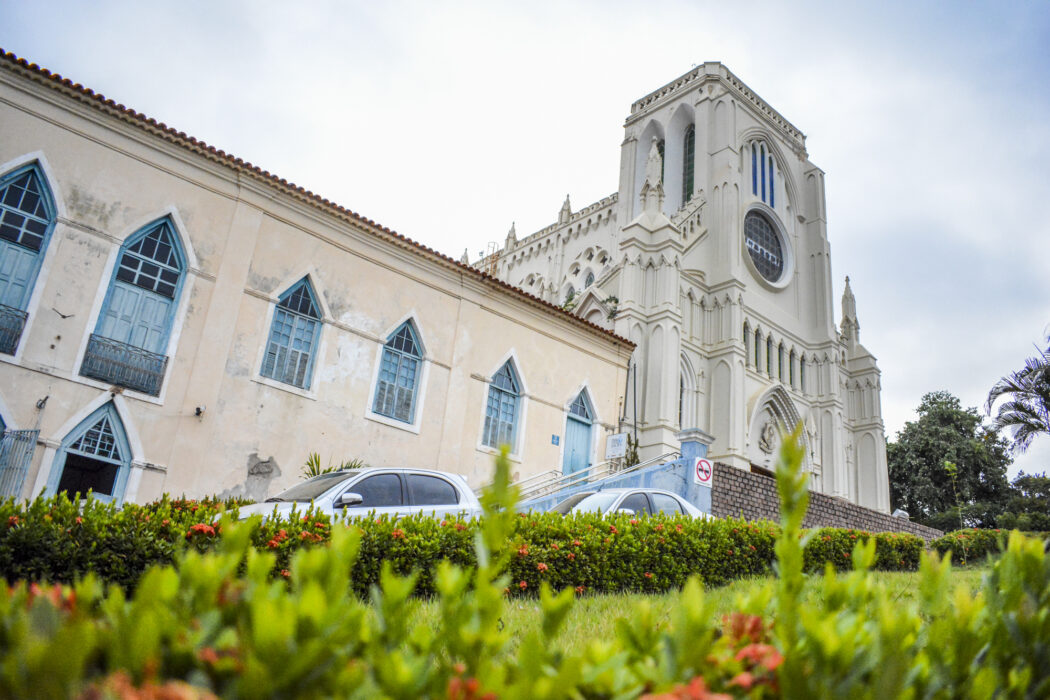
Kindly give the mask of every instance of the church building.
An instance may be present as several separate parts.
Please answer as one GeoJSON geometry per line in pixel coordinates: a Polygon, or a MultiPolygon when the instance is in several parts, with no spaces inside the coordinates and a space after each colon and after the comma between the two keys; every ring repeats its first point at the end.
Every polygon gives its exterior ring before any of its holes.
{"type": "Polygon", "coordinates": [[[743,470],[770,473],[782,432],[801,423],[813,489],[888,513],[889,493],[879,370],[873,355],[860,344],[857,305],[847,276],[838,324],[835,319],[823,172],[809,160],[804,134],[721,64],[710,61],[634,102],[624,125],[618,191],[575,212],[567,197],[553,224],[519,239],[513,225],[502,247],[474,264],[499,278],[633,342],[636,346],[624,390],[618,428],[638,437],[641,459],[678,450],[677,433],[695,427],[711,436],[711,459],[743,470]]]}

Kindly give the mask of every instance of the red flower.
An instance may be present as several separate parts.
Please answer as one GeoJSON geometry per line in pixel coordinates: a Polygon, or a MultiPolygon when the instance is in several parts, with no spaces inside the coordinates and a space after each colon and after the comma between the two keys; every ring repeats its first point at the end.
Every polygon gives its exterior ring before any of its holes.
{"type": "Polygon", "coordinates": [[[559,545],[556,543],[552,543],[550,546],[550,548],[554,550],[558,550],[559,549],[559,545]]]}
{"type": "Polygon", "coordinates": [[[441,526],[439,527],[444,527],[447,525],[447,521],[445,520],[441,520],[439,524],[441,526]]]}
{"type": "Polygon", "coordinates": [[[572,544],[576,547],[580,547],[582,544],[582,542],[580,540],[576,539],[574,539],[572,544]]]}
{"type": "Polygon", "coordinates": [[[663,531],[664,527],[664,525],[662,524],[657,524],[654,529],[657,531],[663,531]]]}
{"type": "Polygon", "coordinates": [[[581,595],[583,594],[585,590],[585,586],[581,585],[579,585],[575,587],[575,591],[577,595],[581,595]]]}
{"type": "Polygon", "coordinates": [[[302,522],[307,522],[309,519],[309,515],[307,514],[308,515],[303,515],[301,519],[302,522]]]}
{"type": "Polygon", "coordinates": [[[609,529],[612,534],[618,534],[618,530],[617,529],[614,525],[609,525],[609,529]]]}
{"type": "Polygon", "coordinates": [[[576,557],[575,553],[571,552],[568,552],[566,556],[569,560],[574,560],[576,557]]]}
{"type": "Polygon", "coordinates": [[[462,531],[468,528],[463,524],[458,522],[454,524],[454,526],[457,531],[462,531]]]}
{"type": "Polygon", "coordinates": [[[77,516],[75,519],[75,523],[77,524],[81,524],[83,520],[81,516],[77,516]]]}
{"type": "Polygon", "coordinates": [[[162,526],[167,526],[171,523],[170,522],[168,519],[163,519],[165,520],[162,520],[162,526]]]}
{"type": "Polygon", "coordinates": [[[731,680],[728,685],[731,686],[737,685],[744,689],[749,689],[753,684],[753,677],[751,673],[745,671],[740,673],[731,680]]]}
{"type": "Polygon", "coordinates": [[[843,552],[844,559],[845,558],[849,558],[850,556],[851,555],[847,552],[843,552]]]}
{"type": "Polygon", "coordinates": [[[405,533],[402,529],[398,528],[399,529],[394,529],[391,533],[392,538],[397,539],[405,539],[405,533]]]}
{"type": "Polygon", "coordinates": [[[287,569],[283,569],[280,571],[280,575],[286,579],[290,577],[290,571],[287,569]]]}
{"type": "Polygon", "coordinates": [[[19,524],[20,518],[15,515],[9,516],[8,525],[9,528],[14,527],[19,524]]]}
{"type": "Polygon", "coordinates": [[[521,545],[517,551],[519,557],[523,557],[528,556],[529,552],[527,545],[521,545]]]}
{"type": "Polygon", "coordinates": [[[638,520],[633,518],[628,522],[632,525],[638,525],[638,520]]]}
{"type": "Polygon", "coordinates": [[[750,550],[752,551],[756,551],[756,549],[753,545],[749,545],[750,550]]]}
{"type": "Polygon", "coordinates": [[[731,548],[730,550],[729,548],[729,555],[731,555],[731,556],[735,554],[735,550],[731,548]]]}
{"type": "Polygon", "coordinates": [[[518,587],[522,590],[526,589],[528,585],[526,581],[523,580],[518,583],[518,587]]]}
{"type": "Polygon", "coordinates": [[[680,533],[681,532],[683,531],[683,528],[681,524],[676,524],[676,531],[680,533]]]}
{"type": "Polygon", "coordinates": [[[644,575],[647,579],[651,579],[653,578],[653,574],[650,572],[645,572],[644,575]]]}
{"type": "Polygon", "coordinates": [[[547,564],[541,562],[537,564],[537,570],[541,572],[546,572],[549,568],[547,564]]]}

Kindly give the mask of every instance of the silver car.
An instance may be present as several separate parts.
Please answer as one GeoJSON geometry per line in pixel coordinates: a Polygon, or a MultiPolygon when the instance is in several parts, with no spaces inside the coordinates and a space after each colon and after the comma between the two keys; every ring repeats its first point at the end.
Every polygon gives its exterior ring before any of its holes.
{"type": "Polygon", "coordinates": [[[670,515],[683,514],[696,518],[708,518],[706,514],[678,495],[666,490],[646,488],[610,488],[597,491],[586,491],[574,494],[551,508],[550,512],[557,512],[562,514],[588,512],[611,513],[620,513],[638,515],[650,515],[656,513],[662,513],[670,515]]]}
{"type": "Polygon", "coordinates": [[[321,511],[335,517],[345,514],[352,518],[372,513],[397,517],[419,513],[441,516],[462,514],[467,517],[480,515],[482,511],[479,500],[462,476],[444,472],[420,469],[394,468],[368,468],[366,469],[334,472],[317,476],[300,483],[263,502],[241,507],[239,511],[241,519],[257,514],[266,518],[276,511],[278,515],[285,515],[295,507],[300,511],[305,510],[311,502],[321,511]]]}

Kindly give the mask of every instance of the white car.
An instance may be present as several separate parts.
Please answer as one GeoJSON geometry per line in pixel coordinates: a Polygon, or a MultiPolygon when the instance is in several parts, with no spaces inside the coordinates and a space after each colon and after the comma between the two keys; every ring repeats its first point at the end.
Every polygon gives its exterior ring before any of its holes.
{"type": "Polygon", "coordinates": [[[696,518],[707,518],[708,516],[683,498],[669,491],[649,488],[609,488],[596,491],[586,491],[574,494],[551,508],[550,512],[557,512],[562,514],[588,512],[611,513],[620,513],[638,515],[648,515],[662,513],[670,515],[683,514],[696,518]]]}
{"type": "Polygon", "coordinates": [[[239,511],[241,519],[257,514],[266,518],[276,511],[278,515],[285,515],[295,508],[302,512],[312,502],[317,509],[334,517],[347,516],[353,518],[372,513],[397,517],[419,513],[440,517],[461,514],[467,517],[481,515],[482,509],[477,497],[462,476],[444,472],[420,469],[396,468],[368,468],[322,474],[300,483],[263,502],[241,507],[239,511]]]}

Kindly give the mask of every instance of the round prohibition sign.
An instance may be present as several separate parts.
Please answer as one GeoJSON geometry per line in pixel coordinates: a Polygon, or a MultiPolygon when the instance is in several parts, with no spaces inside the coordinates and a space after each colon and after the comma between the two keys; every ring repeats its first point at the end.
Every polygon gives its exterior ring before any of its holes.
{"type": "Polygon", "coordinates": [[[709,485],[711,484],[713,469],[711,462],[703,458],[697,458],[695,465],[695,476],[698,483],[709,485]]]}

